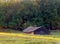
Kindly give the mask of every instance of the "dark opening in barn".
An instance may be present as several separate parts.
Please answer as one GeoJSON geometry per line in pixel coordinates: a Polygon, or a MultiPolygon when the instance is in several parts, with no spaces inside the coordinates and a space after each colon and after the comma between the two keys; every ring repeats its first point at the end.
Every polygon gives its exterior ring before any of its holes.
{"type": "Polygon", "coordinates": [[[51,33],[49,31],[49,30],[44,27],[41,27],[37,29],[34,31],[34,34],[39,34],[43,35],[51,33]]]}

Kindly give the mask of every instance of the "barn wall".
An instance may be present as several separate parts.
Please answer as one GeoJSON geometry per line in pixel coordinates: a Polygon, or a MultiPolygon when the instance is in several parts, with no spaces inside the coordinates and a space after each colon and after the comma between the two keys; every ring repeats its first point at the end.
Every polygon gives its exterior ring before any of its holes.
{"type": "Polygon", "coordinates": [[[51,33],[48,31],[50,30],[44,29],[38,29],[34,31],[34,34],[43,34],[43,35],[51,33]]]}
{"type": "Polygon", "coordinates": [[[34,32],[23,32],[26,34],[30,34],[34,35],[34,32]]]}

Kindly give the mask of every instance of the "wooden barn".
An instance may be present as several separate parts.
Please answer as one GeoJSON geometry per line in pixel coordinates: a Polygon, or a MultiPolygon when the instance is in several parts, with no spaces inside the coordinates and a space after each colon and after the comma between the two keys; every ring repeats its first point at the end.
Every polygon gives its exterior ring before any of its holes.
{"type": "Polygon", "coordinates": [[[24,33],[29,34],[36,34],[45,35],[50,33],[50,31],[44,27],[40,26],[42,27],[33,27],[31,26],[23,30],[24,33]]]}

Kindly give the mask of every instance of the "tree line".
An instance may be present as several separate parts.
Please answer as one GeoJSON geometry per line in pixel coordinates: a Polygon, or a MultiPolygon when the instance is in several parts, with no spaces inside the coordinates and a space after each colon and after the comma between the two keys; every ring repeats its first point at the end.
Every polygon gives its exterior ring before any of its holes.
{"type": "Polygon", "coordinates": [[[60,3],[59,3],[55,0],[40,0],[42,1],[39,0],[37,1],[34,3],[33,3],[29,1],[29,3],[27,2],[23,2],[25,1],[18,3],[9,3],[4,5],[0,4],[0,27],[9,28],[13,28],[21,31],[27,27],[30,26],[44,26],[48,29],[53,30],[60,29],[59,26],[60,28],[60,3]]]}

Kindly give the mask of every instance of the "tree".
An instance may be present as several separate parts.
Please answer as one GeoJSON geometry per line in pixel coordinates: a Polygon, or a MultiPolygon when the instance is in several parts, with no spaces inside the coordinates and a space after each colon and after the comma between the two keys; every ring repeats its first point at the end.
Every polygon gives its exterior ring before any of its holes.
{"type": "MultiPolygon", "coordinates": [[[[56,20],[57,14],[57,9],[55,3],[55,1],[53,0],[40,0],[42,1],[38,1],[39,6],[40,10],[40,14],[42,18],[43,22],[43,25],[49,29],[53,29],[53,25],[52,22],[53,24],[56,20]],[[54,20],[55,20],[55,21],[54,22],[54,20]]],[[[54,25],[55,25],[55,24],[54,23],[54,25]]]]}

